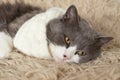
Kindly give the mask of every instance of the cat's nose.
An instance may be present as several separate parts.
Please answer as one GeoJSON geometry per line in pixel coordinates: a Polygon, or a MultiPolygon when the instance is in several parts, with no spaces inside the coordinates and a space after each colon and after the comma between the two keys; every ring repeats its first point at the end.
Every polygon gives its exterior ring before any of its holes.
{"type": "Polygon", "coordinates": [[[63,57],[68,57],[65,55],[63,55],[63,57]]]}
{"type": "Polygon", "coordinates": [[[63,55],[63,60],[68,60],[70,58],[66,56],[68,55],[63,55]]]}

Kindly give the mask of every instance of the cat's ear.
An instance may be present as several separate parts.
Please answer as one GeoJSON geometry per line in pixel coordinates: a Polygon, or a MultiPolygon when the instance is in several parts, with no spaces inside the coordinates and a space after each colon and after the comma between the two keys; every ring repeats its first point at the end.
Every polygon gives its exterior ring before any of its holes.
{"type": "Polygon", "coordinates": [[[99,46],[101,46],[107,43],[113,39],[113,37],[99,37],[97,38],[96,39],[97,43],[95,43],[99,46]]]}
{"type": "Polygon", "coordinates": [[[62,19],[64,21],[66,21],[72,23],[78,23],[79,19],[79,17],[76,7],[73,5],[71,5],[67,10],[62,19]]]}

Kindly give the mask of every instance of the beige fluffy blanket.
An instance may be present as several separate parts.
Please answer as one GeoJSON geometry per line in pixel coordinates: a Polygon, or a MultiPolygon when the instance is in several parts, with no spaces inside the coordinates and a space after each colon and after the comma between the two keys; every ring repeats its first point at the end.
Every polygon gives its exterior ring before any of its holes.
{"type": "MultiPolygon", "coordinates": [[[[23,54],[18,52],[15,50],[12,52],[10,54],[7,59],[1,59],[0,62],[0,80],[120,80],[120,0],[24,0],[25,3],[28,3],[32,5],[41,7],[46,9],[53,6],[57,6],[65,8],[67,8],[69,5],[74,4],[76,5],[79,11],[79,14],[84,18],[90,23],[91,23],[94,29],[107,36],[113,36],[114,38],[114,40],[110,43],[103,47],[103,51],[101,56],[96,60],[81,64],[76,64],[58,63],[54,62],[56,61],[50,60],[43,60],[28,56],[23,55],[23,54]]],[[[13,0],[0,0],[0,2],[4,1],[4,2],[8,1],[12,3],[15,1],[13,0]]]]}

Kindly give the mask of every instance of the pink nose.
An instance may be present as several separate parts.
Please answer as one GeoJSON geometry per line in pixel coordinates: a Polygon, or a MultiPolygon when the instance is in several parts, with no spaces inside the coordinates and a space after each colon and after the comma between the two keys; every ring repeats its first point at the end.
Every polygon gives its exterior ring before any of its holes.
{"type": "Polygon", "coordinates": [[[63,55],[63,60],[66,60],[70,58],[66,56],[68,55],[63,55]]]}

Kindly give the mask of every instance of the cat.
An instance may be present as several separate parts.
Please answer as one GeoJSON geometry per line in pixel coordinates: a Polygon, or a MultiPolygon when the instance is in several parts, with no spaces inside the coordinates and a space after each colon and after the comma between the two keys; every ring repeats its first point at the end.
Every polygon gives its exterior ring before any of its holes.
{"type": "MultiPolygon", "coordinates": [[[[56,7],[48,9],[48,10],[41,12],[38,14],[35,13],[35,16],[28,18],[29,19],[20,18],[14,14],[15,16],[13,21],[11,19],[8,25],[8,23],[7,22],[5,29],[7,33],[6,34],[3,28],[0,30],[1,32],[0,36],[2,35],[3,37],[1,38],[0,39],[4,39],[4,35],[10,38],[9,41],[7,38],[6,43],[11,42],[12,45],[20,51],[27,55],[45,59],[49,59],[54,58],[55,60],[56,61],[61,62],[65,62],[72,63],[70,62],[79,63],[88,62],[88,61],[96,59],[100,54],[101,52],[101,47],[113,39],[113,37],[107,37],[103,36],[91,28],[87,21],[80,16],[79,17],[77,9],[74,5],[70,5],[67,10],[60,8],[56,8],[56,7]],[[16,25],[18,24],[19,20],[23,20],[21,19],[25,20],[19,25],[15,27],[18,29],[14,29],[14,26],[9,27],[9,25],[10,24],[14,23],[16,22],[16,25]],[[13,45],[12,42],[11,37],[8,35],[11,35],[13,39],[13,45]],[[17,19],[15,18],[18,18],[17,21],[18,22],[14,21],[17,19]],[[12,32],[12,36],[11,34],[12,32]]],[[[7,43],[7,47],[6,48],[10,50],[6,51],[8,52],[2,53],[0,49],[0,58],[2,54],[2,58],[4,54],[5,57],[6,56],[5,53],[8,53],[13,50],[12,49],[7,43]]],[[[9,16],[7,18],[5,17],[5,19],[6,21],[9,16]]],[[[1,40],[2,45],[4,45],[1,40]]],[[[26,6],[25,4],[24,8],[26,6]]],[[[2,24],[4,23],[2,22],[1,22],[2,24]]]]}

